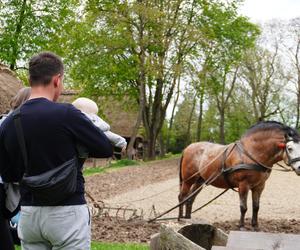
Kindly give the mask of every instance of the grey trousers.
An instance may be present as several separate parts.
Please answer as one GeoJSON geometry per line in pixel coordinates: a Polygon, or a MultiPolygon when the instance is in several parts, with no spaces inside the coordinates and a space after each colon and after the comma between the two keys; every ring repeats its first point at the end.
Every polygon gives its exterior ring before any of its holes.
{"type": "Polygon", "coordinates": [[[52,206],[37,207],[25,206],[21,207],[21,213],[18,228],[18,234],[21,240],[22,250],[90,250],[91,240],[90,214],[87,205],[77,205],[73,206],[52,206]]]}

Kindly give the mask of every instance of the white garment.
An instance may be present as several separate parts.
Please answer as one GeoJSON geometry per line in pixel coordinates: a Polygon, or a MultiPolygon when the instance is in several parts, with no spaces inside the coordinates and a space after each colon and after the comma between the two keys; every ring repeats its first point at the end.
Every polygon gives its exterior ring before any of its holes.
{"type": "Polygon", "coordinates": [[[104,132],[104,133],[110,141],[115,147],[122,148],[127,146],[127,142],[126,142],[125,138],[121,137],[121,136],[110,131],[110,125],[100,118],[98,115],[94,114],[90,114],[84,113],[93,123],[94,125],[104,132]]]}
{"type": "Polygon", "coordinates": [[[107,123],[97,115],[96,114],[92,114],[83,112],[93,123],[96,127],[98,127],[101,131],[105,132],[110,130],[110,125],[107,123]]]}

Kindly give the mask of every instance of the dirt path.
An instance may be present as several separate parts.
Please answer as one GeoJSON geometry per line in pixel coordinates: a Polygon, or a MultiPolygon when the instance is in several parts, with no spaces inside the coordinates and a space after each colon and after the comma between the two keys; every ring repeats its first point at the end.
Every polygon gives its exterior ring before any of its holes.
{"type": "MultiPolygon", "coordinates": [[[[261,199],[261,205],[259,213],[259,218],[272,219],[295,219],[300,220],[300,196],[297,194],[300,189],[300,178],[293,173],[273,172],[267,183],[261,199]]],[[[147,185],[116,196],[106,200],[107,203],[117,205],[128,206],[136,208],[140,208],[144,210],[146,215],[150,215],[153,205],[158,214],[177,204],[178,188],[178,178],[173,178],[168,180],[147,185]]],[[[239,216],[239,198],[236,192],[230,190],[208,206],[193,215],[194,218],[205,219],[210,222],[214,222],[237,219],[239,216]]],[[[223,190],[209,186],[202,191],[198,196],[194,204],[194,208],[197,208],[214,197],[223,190]]],[[[248,210],[247,217],[251,216],[251,194],[248,199],[248,210]]],[[[177,216],[178,210],[176,209],[167,216],[177,216]]]]}

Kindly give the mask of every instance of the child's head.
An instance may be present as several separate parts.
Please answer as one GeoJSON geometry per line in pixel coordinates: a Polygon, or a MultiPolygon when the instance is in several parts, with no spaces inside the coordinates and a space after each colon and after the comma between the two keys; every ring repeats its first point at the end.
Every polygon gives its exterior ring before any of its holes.
{"type": "Polygon", "coordinates": [[[88,98],[83,97],[79,97],[81,98],[78,98],[72,103],[76,108],[85,113],[90,114],[97,114],[98,112],[98,107],[96,103],[92,100],[88,98]]]}

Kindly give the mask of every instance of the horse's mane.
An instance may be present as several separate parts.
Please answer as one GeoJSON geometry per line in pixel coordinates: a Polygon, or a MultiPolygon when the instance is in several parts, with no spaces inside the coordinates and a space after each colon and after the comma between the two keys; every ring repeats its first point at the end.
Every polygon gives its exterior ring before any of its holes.
{"type": "Polygon", "coordinates": [[[291,137],[295,142],[299,142],[300,140],[300,136],[298,132],[294,129],[288,126],[276,121],[262,121],[260,122],[259,122],[250,127],[243,136],[244,137],[248,136],[257,132],[261,131],[280,130],[284,132],[286,138],[289,137],[291,137]]]}

